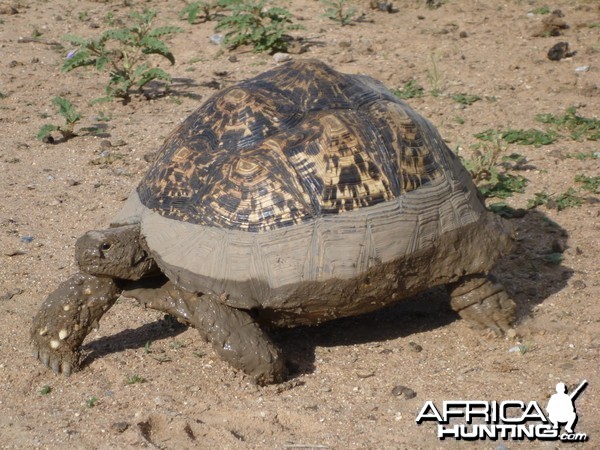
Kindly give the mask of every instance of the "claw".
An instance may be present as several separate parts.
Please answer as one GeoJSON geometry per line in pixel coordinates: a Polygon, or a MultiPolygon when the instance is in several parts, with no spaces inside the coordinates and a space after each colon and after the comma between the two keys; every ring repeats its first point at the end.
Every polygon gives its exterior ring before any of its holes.
{"type": "Polygon", "coordinates": [[[54,358],[51,359],[50,366],[51,368],[54,373],[59,374],[60,372],[60,363],[58,359],[54,358]]]}
{"type": "Polygon", "coordinates": [[[40,354],[40,361],[46,366],[50,365],[49,364],[50,354],[46,351],[41,351],[40,354]]]}
{"type": "Polygon", "coordinates": [[[65,361],[64,361],[61,366],[61,370],[64,375],[66,376],[70,376],[72,368],[70,363],[65,361]]]}

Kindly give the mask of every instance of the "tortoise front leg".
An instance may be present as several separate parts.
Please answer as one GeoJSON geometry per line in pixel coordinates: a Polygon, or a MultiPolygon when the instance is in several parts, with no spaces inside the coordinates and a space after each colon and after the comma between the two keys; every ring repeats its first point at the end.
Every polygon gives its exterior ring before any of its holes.
{"type": "Polygon", "coordinates": [[[197,294],[188,292],[179,288],[168,281],[160,286],[147,286],[141,287],[139,282],[132,285],[123,292],[124,296],[132,297],[148,307],[166,312],[195,327],[212,345],[217,354],[234,367],[242,370],[262,384],[274,383],[283,380],[285,373],[285,365],[280,351],[247,311],[226,306],[213,294],[197,294]]]}
{"type": "Polygon", "coordinates": [[[501,284],[484,275],[475,275],[467,278],[449,287],[451,298],[451,307],[464,319],[477,328],[487,328],[493,331],[496,335],[501,336],[511,328],[511,324],[514,320],[516,304],[508,295],[501,284]]]}
{"type": "Polygon", "coordinates": [[[41,306],[33,321],[31,332],[31,337],[33,345],[33,355],[56,373],[63,373],[68,376],[71,372],[79,368],[79,348],[90,331],[98,326],[98,321],[115,302],[120,294],[120,290],[113,280],[109,278],[101,278],[83,273],[77,273],[63,283],[53,292],[49,296],[41,306]]]}

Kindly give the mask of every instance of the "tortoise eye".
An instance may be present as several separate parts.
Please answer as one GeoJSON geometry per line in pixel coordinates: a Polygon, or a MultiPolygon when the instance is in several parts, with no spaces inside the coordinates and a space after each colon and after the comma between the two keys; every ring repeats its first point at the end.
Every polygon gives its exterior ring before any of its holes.
{"type": "Polygon", "coordinates": [[[103,251],[108,251],[111,247],[113,245],[109,242],[105,242],[100,245],[100,250],[103,251]]]}

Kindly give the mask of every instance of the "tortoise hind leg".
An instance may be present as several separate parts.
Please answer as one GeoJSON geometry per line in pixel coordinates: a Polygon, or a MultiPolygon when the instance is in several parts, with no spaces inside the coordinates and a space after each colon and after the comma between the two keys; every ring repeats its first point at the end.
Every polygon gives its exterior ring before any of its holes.
{"type": "Polygon", "coordinates": [[[474,275],[450,286],[451,306],[464,319],[477,328],[486,328],[492,330],[496,335],[501,336],[511,328],[511,324],[514,320],[516,304],[508,295],[502,286],[490,277],[483,275],[474,275]]]}
{"type": "Polygon", "coordinates": [[[242,370],[256,379],[259,384],[281,382],[285,374],[285,366],[281,353],[248,312],[230,307],[221,303],[216,295],[191,293],[177,287],[170,282],[163,282],[161,286],[139,287],[139,281],[123,292],[124,296],[132,297],[148,307],[166,312],[195,327],[212,345],[217,354],[234,367],[242,370]]]}

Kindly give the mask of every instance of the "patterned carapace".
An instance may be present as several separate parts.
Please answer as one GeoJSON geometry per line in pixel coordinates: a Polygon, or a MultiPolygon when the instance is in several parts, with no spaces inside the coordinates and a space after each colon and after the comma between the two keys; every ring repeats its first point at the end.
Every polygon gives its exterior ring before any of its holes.
{"type": "Polygon", "coordinates": [[[365,76],[341,74],[317,60],[302,60],[288,63],[224,90],[212,97],[171,134],[162,147],[159,156],[138,187],[140,199],[144,205],[167,217],[192,223],[254,232],[268,230],[311,220],[318,217],[370,206],[395,198],[428,183],[442,175],[441,161],[427,138],[430,132],[421,118],[377,81],[365,76]]]}

